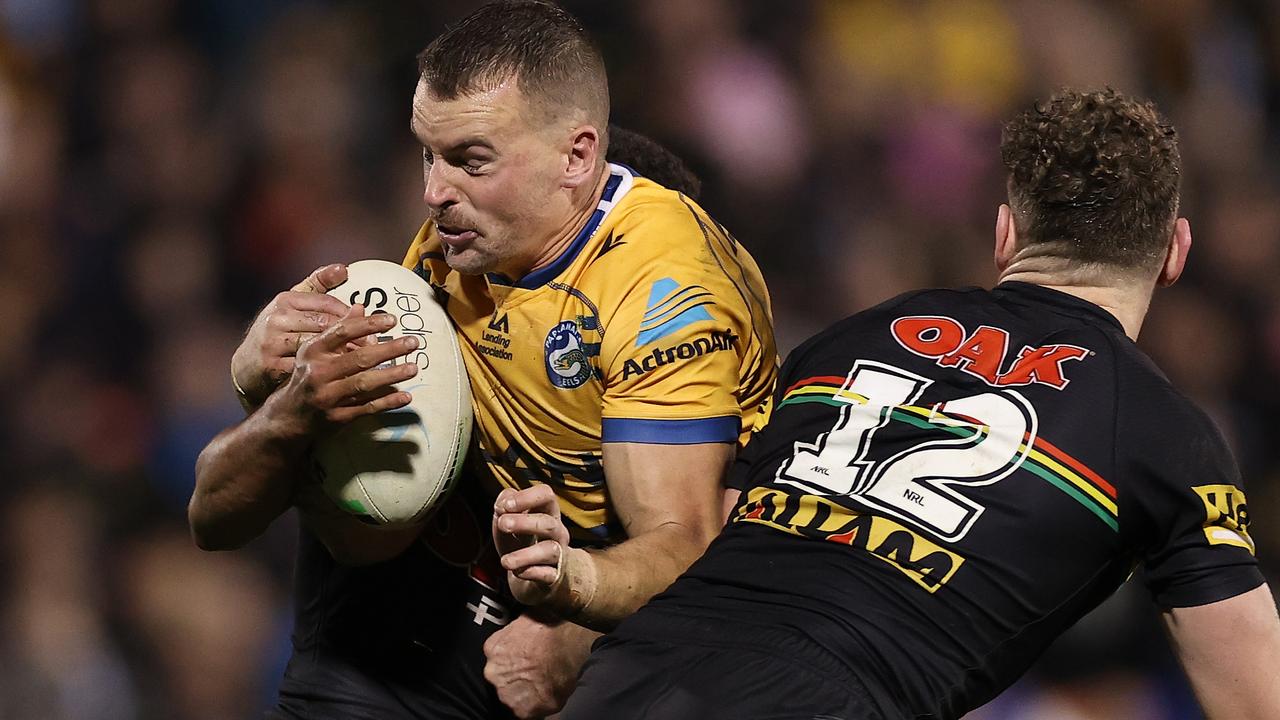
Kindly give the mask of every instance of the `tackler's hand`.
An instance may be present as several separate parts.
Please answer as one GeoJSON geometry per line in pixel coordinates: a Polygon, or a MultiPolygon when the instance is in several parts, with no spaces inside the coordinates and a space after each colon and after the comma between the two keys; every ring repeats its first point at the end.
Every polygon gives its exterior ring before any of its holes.
{"type": "Polygon", "coordinates": [[[486,658],[484,676],[496,689],[500,700],[520,719],[542,718],[560,710],[576,686],[577,677],[590,652],[591,644],[599,634],[562,620],[540,619],[526,612],[489,637],[483,647],[486,658]]]}
{"type": "Polygon", "coordinates": [[[348,305],[325,293],[346,281],[348,276],[346,265],[333,264],[319,268],[289,291],[279,293],[258,315],[233,355],[231,369],[233,382],[247,410],[260,406],[272,392],[293,373],[298,351],[307,340],[329,328],[348,312],[348,305]]]}
{"type": "Polygon", "coordinates": [[[415,335],[384,342],[363,342],[364,338],[388,331],[396,322],[395,316],[386,313],[364,314],[364,307],[358,304],[353,306],[334,324],[322,333],[304,341],[296,356],[296,364],[286,383],[268,401],[262,410],[286,425],[282,428],[291,433],[309,434],[329,424],[348,422],[358,417],[405,406],[413,399],[409,393],[395,390],[394,384],[414,377],[420,368],[413,362],[391,362],[419,348],[421,342],[415,335]]]}
{"type": "Polygon", "coordinates": [[[590,602],[596,586],[595,563],[586,551],[569,547],[569,533],[562,520],[558,501],[551,487],[543,484],[517,491],[508,489],[499,494],[494,506],[493,533],[501,564],[508,574],[509,586],[516,599],[527,605],[542,605],[563,617],[571,618],[590,602]]]}

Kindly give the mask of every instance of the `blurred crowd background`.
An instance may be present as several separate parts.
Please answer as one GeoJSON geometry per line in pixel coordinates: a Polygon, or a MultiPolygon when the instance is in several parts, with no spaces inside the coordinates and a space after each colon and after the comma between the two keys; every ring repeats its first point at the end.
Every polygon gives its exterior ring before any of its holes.
{"type": "MultiPolygon", "coordinates": [[[[184,521],[196,454],[209,438],[241,415],[228,383],[227,359],[256,308],[321,264],[376,256],[398,260],[422,219],[420,153],[407,127],[418,50],[478,2],[321,2],[317,0],[0,0],[0,458],[0,720],[222,720],[257,717],[270,699],[287,654],[294,527],[290,519],[240,553],[205,554],[193,548],[184,521]]],[[[756,255],[769,282],[783,352],[832,321],[910,288],[945,284],[990,285],[994,216],[1004,188],[997,150],[1000,121],[1060,85],[1110,86],[1154,98],[1182,132],[1183,203],[1196,237],[1188,273],[1176,288],[1159,293],[1141,342],[1185,392],[1209,411],[1231,441],[1246,475],[1260,554],[1274,585],[1280,562],[1280,205],[1280,3],[1242,0],[570,0],[604,48],[612,79],[615,121],[655,137],[682,155],[704,179],[703,203],[756,255]]],[[[1146,591],[1132,587],[1091,616],[1006,696],[971,717],[987,720],[1169,719],[1199,716],[1168,653],[1146,591]]]]}

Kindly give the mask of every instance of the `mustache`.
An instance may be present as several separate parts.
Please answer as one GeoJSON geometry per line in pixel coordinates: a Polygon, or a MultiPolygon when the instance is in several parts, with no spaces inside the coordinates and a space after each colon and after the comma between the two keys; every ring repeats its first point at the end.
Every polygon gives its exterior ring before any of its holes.
{"type": "Polygon", "coordinates": [[[429,214],[428,219],[435,223],[435,225],[453,229],[464,229],[475,230],[475,224],[455,213],[451,213],[447,212],[433,212],[429,214]]]}

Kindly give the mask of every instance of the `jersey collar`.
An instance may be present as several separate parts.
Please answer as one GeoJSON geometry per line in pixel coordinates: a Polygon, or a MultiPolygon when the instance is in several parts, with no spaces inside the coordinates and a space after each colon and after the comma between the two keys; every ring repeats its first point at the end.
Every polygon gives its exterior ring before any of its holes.
{"type": "Polygon", "coordinates": [[[537,289],[562,273],[577,257],[593,236],[603,221],[630,189],[634,181],[635,175],[630,169],[617,164],[609,163],[607,167],[609,175],[603,190],[601,198],[590,218],[567,248],[550,264],[526,275],[514,283],[500,273],[489,273],[485,275],[491,284],[510,286],[522,289],[537,289]]]}
{"type": "Polygon", "coordinates": [[[1074,316],[1092,318],[1114,327],[1124,334],[1124,326],[1114,315],[1098,305],[1068,293],[1035,284],[1018,281],[1001,282],[995,289],[995,293],[1003,292],[1044,303],[1052,306],[1074,316]]]}

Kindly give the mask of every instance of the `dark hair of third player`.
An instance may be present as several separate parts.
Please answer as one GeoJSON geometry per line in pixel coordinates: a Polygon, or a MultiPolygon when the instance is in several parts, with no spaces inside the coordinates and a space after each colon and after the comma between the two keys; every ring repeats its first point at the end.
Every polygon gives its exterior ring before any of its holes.
{"type": "Polygon", "coordinates": [[[438,36],[418,57],[421,78],[435,97],[446,100],[490,89],[512,77],[516,78],[523,93],[533,101],[542,101],[550,109],[573,107],[586,109],[593,121],[607,122],[609,107],[607,78],[602,56],[578,20],[557,5],[537,0],[501,0],[481,7],[438,36]]]}
{"type": "Polygon", "coordinates": [[[1010,120],[1002,129],[1001,156],[1009,175],[1009,196],[1021,244],[1046,244],[1048,253],[1076,261],[1153,272],[1164,257],[1179,204],[1180,158],[1176,133],[1149,101],[1130,98],[1109,88],[1095,91],[1064,90],[1010,120]]]}
{"type": "Polygon", "coordinates": [[[641,175],[669,189],[677,191],[694,200],[699,198],[701,187],[701,181],[678,156],[651,138],[611,123],[608,127],[609,138],[607,155],[610,161],[626,165],[641,175]]]}

